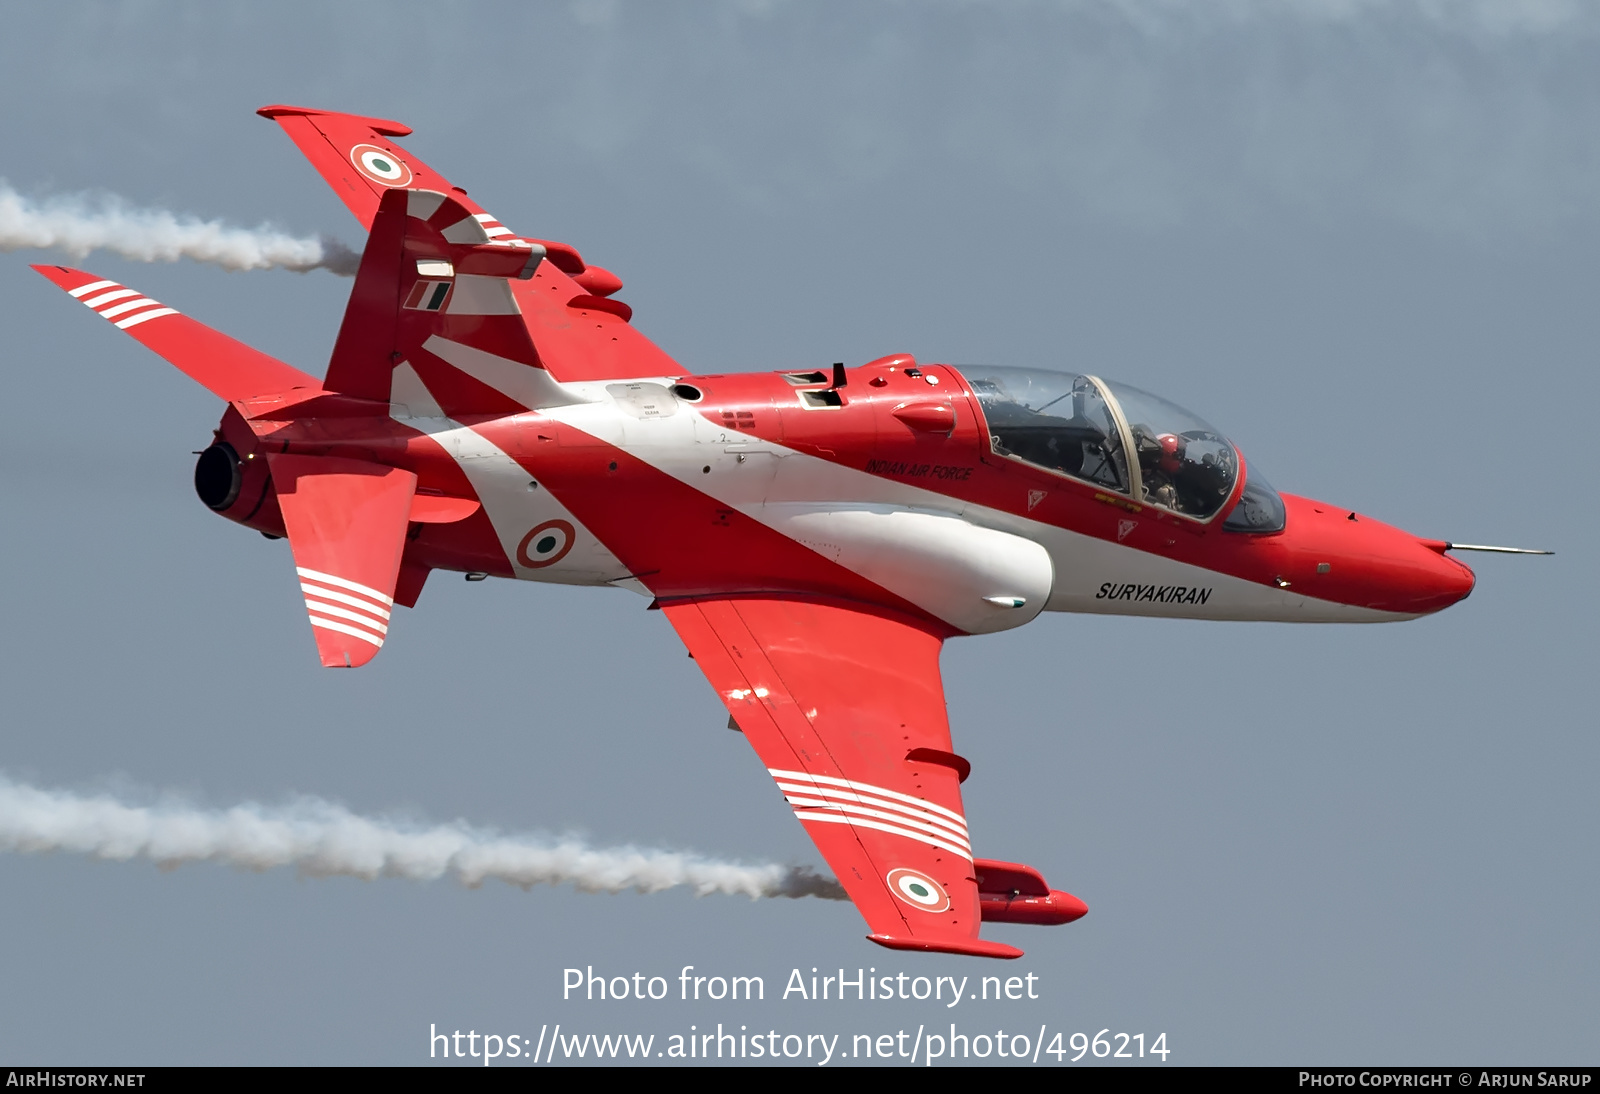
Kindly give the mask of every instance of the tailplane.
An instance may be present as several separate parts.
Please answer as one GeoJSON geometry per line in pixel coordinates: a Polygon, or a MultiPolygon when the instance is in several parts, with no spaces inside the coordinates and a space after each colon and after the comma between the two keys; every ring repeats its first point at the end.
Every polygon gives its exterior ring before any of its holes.
{"type": "Polygon", "coordinates": [[[267,456],[321,662],[326,667],[358,667],[373,659],[386,640],[418,476],[409,471],[346,458],[273,453],[267,456]]]}
{"type": "Polygon", "coordinates": [[[322,387],[314,377],[209,327],[121,283],[69,267],[54,265],[33,265],[34,270],[224,400],[232,402],[262,395],[283,393],[298,388],[315,391],[322,387]]]}

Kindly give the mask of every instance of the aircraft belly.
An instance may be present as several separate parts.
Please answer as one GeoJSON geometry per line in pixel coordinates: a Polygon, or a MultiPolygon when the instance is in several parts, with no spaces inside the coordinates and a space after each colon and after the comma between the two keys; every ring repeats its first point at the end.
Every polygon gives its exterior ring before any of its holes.
{"type": "Polygon", "coordinates": [[[1304,596],[1287,588],[1276,588],[1055,527],[1041,527],[1036,534],[1054,559],[1057,579],[1047,610],[1053,611],[1197,619],[1302,622],[1388,622],[1413,617],[1304,596]]]}
{"type": "Polygon", "coordinates": [[[403,362],[395,371],[395,404],[407,411],[393,414],[396,420],[429,436],[455,463],[471,485],[493,527],[512,576],[520,579],[566,584],[599,585],[628,579],[628,569],[547,489],[531,485],[536,481],[520,463],[477,429],[462,425],[443,414],[411,367],[403,362]]]}

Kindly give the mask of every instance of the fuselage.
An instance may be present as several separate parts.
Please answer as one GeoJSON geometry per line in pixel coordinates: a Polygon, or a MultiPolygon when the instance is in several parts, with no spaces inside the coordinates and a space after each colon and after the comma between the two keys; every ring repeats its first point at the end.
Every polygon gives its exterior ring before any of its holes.
{"type": "Polygon", "coordinates": [[[403,559],[414,586],[432,568],[567,584],[616,585],[662,599],[733,593],[779,592],[868,602],[938,622],[954,634],[1001,630],[1024,623],[1043,610],[1206,619],[1366,623],[1408,619],[1443,609],[1471,592],[1473,573],[1430,542],[1342,507],[1284,494],[1279,529],[1262,532],[1226,528],[1251,473],[1241,457],[1216,474],[1207,516],[1184,512],[1159,468],[1179,466],[1171,454],[1156,453],[1141,481],[1131,459],[1095,479],[1074,454],[1073,474],[1009,450],[964,369],[897,356],[838,373],[750,373],[565,384],[508,382],[503,373],[474,373],[471,360],[424,376],[406,361],[397,365],[389,405],[309,391],[234,403],[217,434],[239,459],[231,497],[201,495],[221,514],[271,535],[284,534],[263,454],[345,455],[416,472],[419,502],[403,559]]]}

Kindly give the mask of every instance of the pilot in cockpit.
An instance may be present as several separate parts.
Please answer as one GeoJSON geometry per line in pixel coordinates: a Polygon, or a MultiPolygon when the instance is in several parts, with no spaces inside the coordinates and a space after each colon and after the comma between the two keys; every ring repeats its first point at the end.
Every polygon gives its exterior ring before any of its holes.
{"type": "Polygon", "coordinates": [[[1216,452],[1200,450],[1217,448],[1208,434],[1158,433],[1147,425],[1140,423],[1129,426],[1139,462],[1145,496],[1151,503],[1191,515],[1207,515],[1215,510],[1232,487],[1232,461],[1220,459],[1216,452]]]}

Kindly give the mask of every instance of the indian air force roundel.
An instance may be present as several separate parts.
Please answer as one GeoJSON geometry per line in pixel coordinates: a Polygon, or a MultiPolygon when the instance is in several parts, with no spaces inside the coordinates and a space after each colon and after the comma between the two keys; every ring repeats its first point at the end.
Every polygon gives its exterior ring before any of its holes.
{"type": "Polygon", "coordinates": [[[371,144],[360,144],[351,149],[350,158],[355,167],[366,177],[382,186],[396,188],[403,188],[409,185],[413,177],[411,169],[394,153],[371,144]]]}
{"type": "Polygon", "coordinates": [[[518,545],[517,560],[523,567],[535,569],[551,565],[559,561],[570,551],[575,539],[575,530],[571,524],[563,520],[550,520],[536,527],[526,534],[518,545]]]}
{"type": "Polygon", "coordinates": [[[947,891],[938,882],[920,871],[904,868],[898,868],[889,872],[886,879],[891,890],[902,900],[918,909],[934,913],[944,912],[950,908],[951,904],[947,891]]]}

